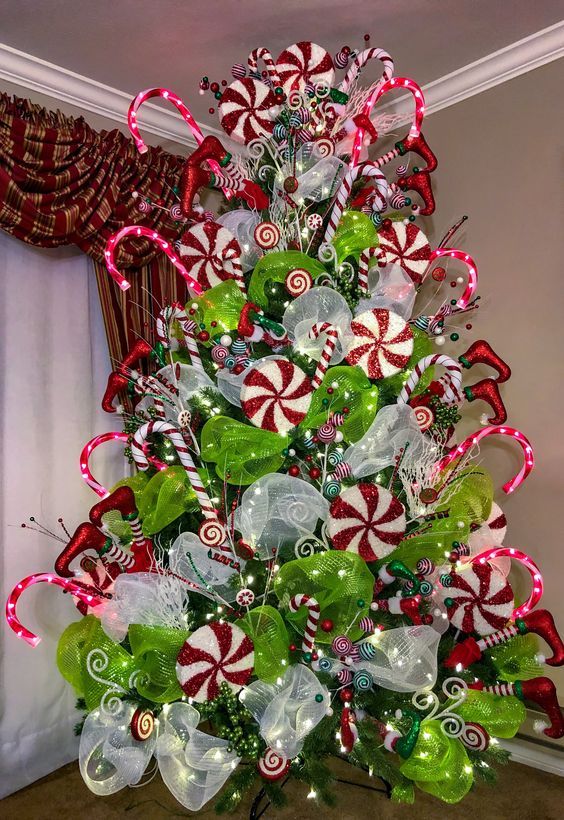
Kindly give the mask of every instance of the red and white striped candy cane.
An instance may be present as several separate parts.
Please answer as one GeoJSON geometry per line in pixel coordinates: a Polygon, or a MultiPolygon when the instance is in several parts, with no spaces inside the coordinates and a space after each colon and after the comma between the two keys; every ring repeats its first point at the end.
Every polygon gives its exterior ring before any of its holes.
{"type": "Polygon", "coordinates": [[[407,403],[410,397],[421,378],[425,370],[434,365],[441,365],[446,368],[450,378],[450,383],[445,385],[445,399],[449,402],[455,401],[459,397],[462,378],[462,369],[460,363],[445,355],[441,354],[433,354],[423,358],[417,363],[399,395],[397,402],[401,404],[407,403]]]}
{"type": "Polygon", "coordinates": [[[289,603],[289,608],[290,612],[297,612],[302,605],[308,608],[308,617],[306,622],[302,644],[302,653],[312,653],[314,645],[320,614],[320,606],[316,599],[306,594],[297,594],[292,597],[289,603]]]}
{"type": "Polygon", "coordinates": [[[277,66],[269,50],[263,46],[255,49],[249,54],[248,63],[249,72],[254,72],[258,74],[258,61],[263,60],[265,64],[268,74],[273,86],[279,86],[280,83],[277,66]]]}
{"type": "Polygon", "coordinates": [[[366,294],[368,293],[368,273],[370,260],[376,259],[379,267],[385,267],[386,263],[386,253],[381,247],[368,247],[361,253],[359,261],[358,278],[358,284],[361,291],[366,294]]]}
{"type": "Polygon", "coordinates": [[[324,243],[328,243],[332,240],[348,199],[350,195],[353,184],[359,178],[371,178],[375,184],[380,198],[382,202],[382,210],[387,206],[388,190],[388,183],[386,178],[376,165],[370,162],[368,162],[351,169],[345,176],[337,192],[336,199],[331,212],[329,221],[324,238],[324,243]]]}
{"type": "Polygon", "coordinates": [[[326,322],[318,322],[313,325],[309,332],[309,339],[318,339],[322,334],[326,334],[326,340],[322,350],[312,382],[314,389],[317,389],[321,384],[331,361],[336,345],[338,338],[338,331],[336,327],[330,323],[326,322]]]}
{"type": "Polygon", "coordinates": [[[170,349],[171,345],[170,332],[170,323],[175,320],[179,322],[181,326],[186,346],[188,350],[192,366],[201,372],[205,372],[202,363],[194,333],[197,324],[192,320],[188,318],[184,309],[179,303],[174,303],[170,306],[167,306],[160,311],[156,324],[156,332],[159,340],[165,349],[170,349]]]}
{"type": "Polygon", "coordinates": [[[178,257],[171,243],[166,240],[155,230],[140,226],[130,225],[123,228],[111,236],[107,243],[104,253],[106,266],[110,274],[122,290],[126,290],[130,287],[130,283],[120,272],[115,263],[115,254],[117,246],[121,239],[131,235],[148,238],[156,242],[182,276],[187,284],[196,294],[201,295],[203,291],[199,284],[190,275],[178,257]]]}
{"type": "Polygon", "coordinates": [[[383,64],[383,72],[381,82],[391,79],[393,75],[394,65],[392,58],[386,51],[380,48],[369,48],[359,53],[353,61],[339,87],[340,92],[348,93],[351,86],[358,76],[363,66],[371,59],[379,59],[383,64]]]}

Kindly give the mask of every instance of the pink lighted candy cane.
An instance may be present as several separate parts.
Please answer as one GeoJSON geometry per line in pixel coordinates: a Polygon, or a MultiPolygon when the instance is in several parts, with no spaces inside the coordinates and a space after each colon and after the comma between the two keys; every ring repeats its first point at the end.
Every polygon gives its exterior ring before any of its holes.
{"type": "Polygon", "coordinates": [[[19,582],[9,595],[6,605],[6,619],[11,629],[21,638],[33,647],[37,646],[42,639],[24,627],[18,619],[16,613],[16,607],[18,600],[25,589],[38,583],[45,582],[58,586],[90,605],[97,605],[111,596],[94,590],[94,589],[75,581],[58,577],[57,575],[50,573],[40,573],[26,577],[19,582]]]}
{"type": "Polygon", "coordinates": [[[130,287],[130,283],[120,272],[115,264],[115,254],[118,243],[126,236],[146,237],[156,242],[182,276],[187,284],[196,294],[201,295],[203,291],[200,285],[189,274],[176,253],[171,243],[166,240],[155,230],[145,227],[131,225],[123,228],[111,236],[107,243],[104,253],[106,265],[109,273],[123,291],[130,287]]]}
{"type": "MultiPolygon", "coordinates": [[[[394,77],[388,80],[378,87],[366,102],[362,113],[368,118],[374,106],[382,96],[391,91],[404,88],[408,90],[414,98],[415,104],[415,109],[409,133],[409,137],[418,137],[420,133],[425,111],[425,102],[423,93],[419,85],[409,78],[394,77]]],[[[364,135],[364,129],[359,128],[356,133],[354,139],[350,165],[353,166],[357,163],[363,145],[364,135]]]]}
{"type": "Polygon", "coordinates": [[[472,257],[463,251],[457,249],[443,248],[438,248],[431,253],[428,270],[435,260],[444,257],[449,257],[457,259],[465,263],[468,270],[468,282],[465,290],[461,297],[457,301],[456,305],[461,309],[466,307],[477,288],[478,280],[478,276],[477,267],[472,257]]]}
{"type": "Polygon", "coordinates": [[[137,111],[142,104],[149,99],[156,97],[160,97],[170,102],[175,106],[190,129],[197,143],[200,144],[204,138],[202,131],[188,108],[180,98],[169,89],[157,87],[139,92],[135,98],[130,104],[128,112],[128,126],[139,152],[143,154],[147,152],[148,148],[140,134],[137,122],[137,111]]]}
{"type": "Polygon", "coordinates": [[[525,553],[517,549],[508,547],[501,547],[487,550],[475,558],[472,563],[476,563],[483,564],[488,561],[501,557],[508,557],[517,560],[529,571],[532,581],[532,591],[527,601],[513,611],[512,619],[522,618],[526,615],[538,604],[542,597],[543,593],[543,580],[539,569],[535,562],[525,553]]]}
{"type": "MultiPolygon", "coordinates": [[[[117,432],[109,432],[96,436],[87,443],[83,449],[80,456],[80,469],[83,480],[101,497],[105,498],[110,492],[94,478],[89,466],[89,459],[93,451],[100,445],[111,440],[118,440],[127,443],[129,438],[127,433],[117,432]]],[[[150,457],[150,461],[157,469],[162,470],[168,466],[154,457],[150,457]]]]}
{"type": "Polygon", "coordinates": [[[534,467],[534,454],[532,446],[523,433],[516,429],[504,426],[488,426],[468,437],[461,443],[455,447],[437,463],[440,472],[456,459],[462,456],[482,439],[491,435],[498,435],[508,436],[519,442],[524,454],[524,463],[519,473],[502,486],[506,494],[513,492],[526,478],[534,467]]]}

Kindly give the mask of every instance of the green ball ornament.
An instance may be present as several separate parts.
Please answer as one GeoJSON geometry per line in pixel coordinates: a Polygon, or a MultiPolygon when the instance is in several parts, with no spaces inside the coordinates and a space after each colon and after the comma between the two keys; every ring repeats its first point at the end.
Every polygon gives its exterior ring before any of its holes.
{"type": "Polygon", "coordinates": [[[365,601],[362,599],[358,599],[357,602],[357,604],[359,608],[363,608],[365,605],[365,601]]]}
{"type": "Polygon", "coordinates": [[[319,693],[315,696],[315,700],[317,703],[321,703],[324,699],[323,695],[319,693]]]}
{"type": "Polygon", "coordinates": [[[459,338],[460,338],[458,333],[452,333],[450,336],[451,341],[457,342],[459,338]]]}
{"type": "Polygon", "coordinates": [[[303,653],[303,658],[306,663],[310,663],[312,659],[312,653],[310,652],[305,652],[307,653],[303,653]]]}

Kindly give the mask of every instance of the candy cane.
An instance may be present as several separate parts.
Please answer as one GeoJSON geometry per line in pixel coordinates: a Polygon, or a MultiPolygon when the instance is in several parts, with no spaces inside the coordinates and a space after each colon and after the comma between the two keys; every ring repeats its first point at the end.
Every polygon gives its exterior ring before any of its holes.
{"type": "MultiPolygon", "coordinates": [[[[95,480],[89,466],[89,459],[94,449],[105,442],[111,440],[117,440],[126,443],[130,440],[128,434],[121,432],[107,432],[96,436],[87,443],[83,449],[80,456],[80,469],[83,480],[101,497],[104,498],[110,493],[105,487],[95,480]]],[[[149,459],[153,465],[159,470],[166,469],[167,465],[161,462],[152,455],[149,459]]]]}
{"type": "Polygon", "coordinates": [[[324,238],[324,243],[330,242],[334,235],[354,183],[359,178],[372,178],[375,182],[376,187],[383,203],[383,208],[387,205],[388,189],[388,183],[385,177],[379,169],[372,162],[367,162],[363,164],[351,169],[345,176],[338,190],[324,238]]]}
{"type": "Polygon", "coordinates": [[[320,613],[320,606],[316,599],[311,596],[304,594],[297,594],[292,597],[289,603],[289,608],[290,612],[297,612],[301,606],[305,606],[308,610],[308,614],[302,642],[302,653],[312,653],[314,645],[320,613]]]}
{"type": "Polygon", "coordinates": [[[468,282],[464,292],[455,305],[461,309],[466,308],[477,288],[478,280],[478,276],[477,267],[472,257],[463,251],[457,249],[443,248],[438,248],[432,252],[429,261],[428,271],[435,260],[444,257],[452,257],[464,262],[468,270],[468,282]]]}
{"type": "Polygon", "coordinates": [[[472,563],[476,563],[483,564],[493,559],[504,557],[508,557],[519,561],[528,571],[531,576],[532,582],[532,589],[527,601],[520,606],[514,609],[512,617],[513,620],[521,618],[525,616],[538,604],[542,597],[543,593],[543,580],[539,568],[530,556],[520,550],[509,547],[500,547],[487,550],[472,560],[472,563]]]}
{"type": "Polygon", "coordinates": [[[425,357],[417,363],[399,395],[397,402],[400,404],[406,404],[425,371],[430,367],[436,365],[441,365],[445,367],[449,376],[449,384],[445,384],[445,388],[444,395],[447,402],[454,402],[460,395],[460,391],[462,379],[462,368],[460,363],[445,355],[439,354],[434,354],[425,357]]]}
{"type": "Polygon", "coordinates": [[[128,225],[112,235],[108,241],[104,254],[108,271],[112,277],[124,291],[130,287],[130,283],[120,272],[115,264],[115,252],[120,239],[133,234],[138,237],[147,237],[156,242],[185,280],[188,287],[192,288],[199,296],[203,293],[202,288],[190,275],[174,251],[172,245],[157,232],[152,229],[140,226],[128,225]]]}
{"type": "Polygon", "coordinates": [[[460,444],[453,448],[438,463],[438,470],[442,471],[451,463],[462,456],[482,439],[491,435],[509,436],[517,441],[523,450],[524,458],[524,464],[516,476],[502,486],[506,494],[513,492],[526,478],[534,467],[534,454],[532,446],[523,433],[516,429],[504,426],[488,426],[469,436],[460,444]]]}
{"type": "Polygon", "coordinates": [[[171,345],[170,334],[170,325],[171,321],[176,320],[180,323],[183,333],[185,342],[189,353],[192,366],[201,372],[205,372],[202,363],[198,348],[193,332],[196,327],[196,323],[192,320],[188,318],[184,309],[178,302],[164,308],[160,312],[156,324],[156,332],[159,340],[165,349],[170,349],[171,345]]]}
{"type": "Polygon", "coordinates": [[[249,55],[248,62],[249,73],[253,72],[260,75],[258,71],[258,60],[263,60],[265,64],[269,77],[274,86],[280,86],[280,83],[277,66],[269,50],[264,47],[255,48],[249,55]]]}
{"type": "Polygon", "coordinates": [[[23,626],[16,616],[16,605],[23,591],[30,586],[43,582],[49,583],[62,588],[89,605],[97,605],[105,599],[112,598],[109,594],[99,592],[88,586],[72,580],[60,578],[52,573],[40,573],[26,577],[19,582],[9,595],[6,605],[6,619],[11,629],[21,638],[33,647],[37,646],[42,639],[23,626]]]}
{"type": "Polygon", "coordinates": [[[348,93],[351,85],[356,79],[362,67],[371,59],[379,59],[383,64],[383,69],[382,80],[385,81],[392,79],[394,68],[394,64],[390,55],[384,50],[380,48],[369,48],[359,53],[353,61],[338,89],[344,93],[348,93]]]}
{"type": "Polygon", "coordinates": [[[198,144],[202,142],[204,138],[203,134],[198,124],[187,107],[180,98],[169,89],[161,88],[152,88],[139,92],[131,103],[129,107],[127,120],[129,129],[132,135],[138,150],[142,154],[146,153],[149,149],[141,137],[137,123],[137,109],[147,100],[154,97],[161,97],[169,101],[175,106],[190,129],[195,139],[198,144]]]}
{"type": "Polygon", "coordinates": [[[324,376],[327,370],[334,352],[338,338],[338,329],[333,325],[327,322],[320,322],[314,324],[309,332],[309,339],[316,339],[320,336],[325,333],[327,338],[323,347],[312,382],[315,390],[321,385],[324,376]]]}
{"type": "Polygon", "coordinates": [[[368,273],[370,260],[376,259],[379,267],[386,267],[386,253],[381,247],[369,247],[364,250],[361,255],[359,260],[358,279],[358,283],[361,293],[368,294],[368,273]]]}

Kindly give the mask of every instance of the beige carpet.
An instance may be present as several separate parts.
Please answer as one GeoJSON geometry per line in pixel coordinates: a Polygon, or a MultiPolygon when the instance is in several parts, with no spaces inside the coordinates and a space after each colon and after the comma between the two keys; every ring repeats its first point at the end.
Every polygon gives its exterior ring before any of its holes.
{"type": "MultiPolygon", "coordinates": [[[[498,783],[494,788],[481,784],[459,805],[451,807],[418,792],[415,806],[397,805],[387,800],[384,795],[371,792],[366,789],[342,784],[337,808],[332,810],[306,799],[306,788],[294,782],[286,787],[290,801],[288,807],[277,812],[271,808],[262,816],[267,820],[310,820],[315,817],[331,820],[385,820],[413,815],[414,820],[428,820],[469,818],[473,820],[560,820],[564,815],[564,779],[513,763],[500,769],[498,783]]],[[[159,778],[143,788],[125,790],[108,798],[98,798],[90,793],[82,781],[76,764],[69,765],[0,802],[0,819],[7,820],[101,820],[149,818],[153,820],[196,815],[183,809],[170,794],[159,778]]],[[[337,760],[335,767],[336,776],[359,783],[377,785],[374,781],[337,760]]],[[[237,820],[247,820],[250,800],[234,815],[226,815],[237,820]]],[[[212,807],[197,815],[208,820],[216,816],[212,807]]]]}

